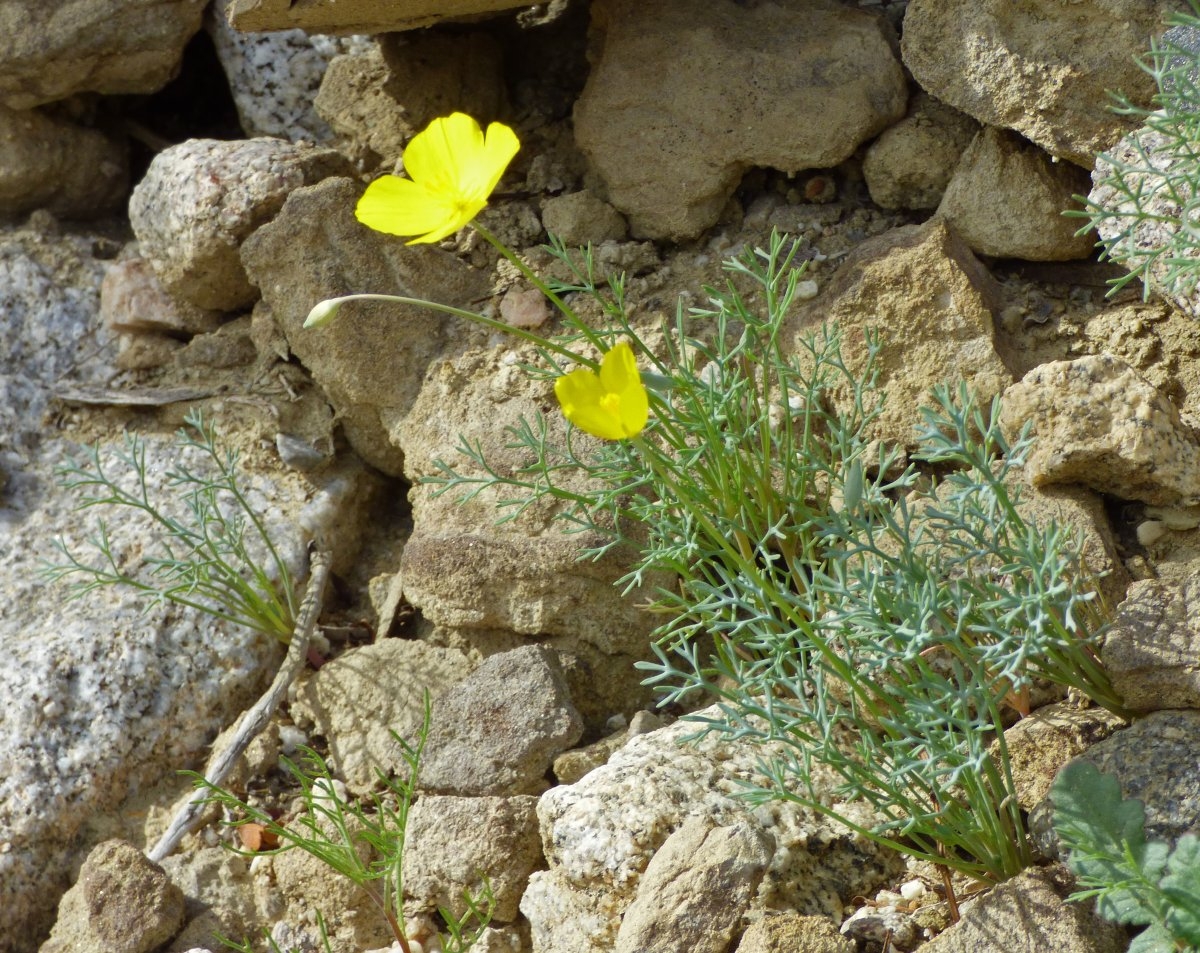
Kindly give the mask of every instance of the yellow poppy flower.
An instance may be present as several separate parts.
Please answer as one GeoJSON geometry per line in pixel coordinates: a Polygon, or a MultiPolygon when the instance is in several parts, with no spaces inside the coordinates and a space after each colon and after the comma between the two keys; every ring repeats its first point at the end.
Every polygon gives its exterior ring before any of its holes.
{"type": "Polygon", "coordinates": [[[626,439],[637,435],[644,429],[648,418],[648,399],[630,343],[622,340],[603,356],[598,374],[590,369],[580,368],[556,379],[555,392],[565,417],[576,427],[594,436],[608,440],[626,439]]]}
{"type": "Polygon", "coordinates": [[[437,119],[410,141],[403,154],[407,179],[388,174],[372,182],[358,202],[355,213],[358,220],[374,230],[400,236],[416,236],[408,244],[436,242],[459,231],[481,211],[520,146],[513,129],[500,123],[491,123],[485,134],[476,120],[461,112],[437,119]]]}

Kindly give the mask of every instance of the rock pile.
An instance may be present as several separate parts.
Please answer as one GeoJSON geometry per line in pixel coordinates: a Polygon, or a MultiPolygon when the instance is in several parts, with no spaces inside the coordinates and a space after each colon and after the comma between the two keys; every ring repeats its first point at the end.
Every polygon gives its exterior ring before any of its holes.
{"type": "MultiPolygon", "coordinates": [[[[352,795],[400,763],[390,729],[410,737],[429,692],[434,720],[404,874],[416,937],[486,873],[497,896],[497,917],[476,948],[494,953],[754,953],[853,949],[850,940],[916,944],[936,930],[890,893],[838,934],[855,901],[905,880],[902,861],[796,804],[753,809],[736,792],[760,775],[763,752],[716,740],[682,747],[688,724],[659,720],[632,664],[647,657],[655,620],[613,587],[629,554],[577,563],[584,540],[562,534],[537,507],[501,527],[488,493],[461,505],[421,484],[468,439],[500,467],[516,465],[503,428],[550,406],[549,388],[524,374],[519,343],[415,306],[356,304],[327,329],[300,327],[316,301],[355,292],[390,293],[498,314],[514,324],[548,320],[527,285],[468,231],[437,246],[412,247],[359,226],[352,208],[371,176],[394,168],[410,135],[452,109],[513,124],[524,146],[485,216],[490,229],[540,269],[546,230],[594,249],[601,271],[626,271],[633,321],[646,327],[720,277],[720,259],[780,228],[800,239],[816,295],[796,311],[796,330],[824,321],[883,335],[881,439],[909,442],[917,404],[935,383],[964,377],[981,398],[1003,397],[1008,428],[1034,427],[1030,499],[1079,524],[1116,615],[1103,657],[1133,709],[1197,709],[1198,575],[1200,332],[1189,318],[1161,304],[1102,300],[1104,271],[1063,210],[1077,206],[1096,155],[1134,130],[1105,107],[1107,88],[1146,102],[1152,91],[1133,61],[1180,3],[1166,0],[1045,0],[1035,17],[1010,0],[560,0],[534,8],[512,0],[84,0],[68,5],[12,0],[0,4],[0,217],[0,292],[9,340],[0,362],[0,632],[8,653],[0,686],[0,953],[80,950],[179,953],[268,929],[283,948],[315,949],[318,908],[340,953],[388,943],[363,898],[296,853],[246,862],[222,850],[213,825],[158,867],[134,850],[152,842],[188,786],[175,779],[261,690],[281,656],[278,645],[190,611],[140,607],[118,590],[71,603],[35,575],[57,537],[76,549],[93,529],[51,474],[88,439],[111,456],[124,428],[145,434],[152,476],[177,461],[164,433],[200,404],[242,454],[266,523],[299,570],[312,538],[333,547],[344,613],[375,630],[295,686],[285,715],[249,754],[238,784],[262,784],[299,740],[322,744],[352,795]],[[1146,549],[1134,537],[1146,506],[1163,534],[1146,549]]],[[[1053,869],[1029,872],[977,904],[929,949],[1110,951],[1121,938],[1063,897],[1068,888],[1053,869]]],[[[1156,774],[1196,786],[1198,731],[1192,711],[1157,712],[1087,753],[1117,770],[1126,789],[1176,806],[1175,833],[1196,823],[1196,799],[1152,781],[1156,774]],[[1135,742],[1172,760],[1152,765],[1128,745],[1135,742]]],[[[121,557],[136,561],[148,527],[129,522],[113,535],[121,557]]],[[[1070,728],[1069,758],[1115,727],[1070,728]]],[[[1051,765],[1030,756],[1029,790],[1044,792],[1051,765]]]]}

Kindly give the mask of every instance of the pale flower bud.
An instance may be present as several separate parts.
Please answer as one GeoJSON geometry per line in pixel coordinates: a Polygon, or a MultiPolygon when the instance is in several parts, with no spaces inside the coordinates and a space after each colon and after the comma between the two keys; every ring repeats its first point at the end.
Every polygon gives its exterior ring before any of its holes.
{"type": "Polygon", "coordinates": [[[345,299],[341,298],[334,298],[321,301],[313,307],[303,325],[305,329],[324,326],[333,320],[345,299]]]}

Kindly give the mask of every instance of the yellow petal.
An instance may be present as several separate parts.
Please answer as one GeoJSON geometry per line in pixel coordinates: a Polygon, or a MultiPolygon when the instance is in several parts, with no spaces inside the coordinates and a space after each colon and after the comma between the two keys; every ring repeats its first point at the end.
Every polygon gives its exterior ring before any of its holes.
{"type": "Polygon", "coordinates": [[[427,186],[430,190],[460,193],[467,171],[475,166],[485,147],[484,135],[477,121],[463,113],[455,113],[450,116],[435,119],[411,140],[404,152],[404,168],[410,178],[427,186]]]}
{"type": "Polygon", "coordinates": [[[455,209],[442,194],[432,193],[420,183],[390,175],[386,175],[370,183],[356,206],[355,214],[358,220],[372,229],[389,234],[404,236],[418,235],[438,229],[451,219],[457,218],[455,209]]]}
{"type": "Polygon", "coordinates": [[[480,178],[477,186],[478,192],[485,200],[496,187],[508,166],[521,147],[514,131],[504,124],[493,122],[488,127],[485,139],[484,150],[476,173],[480,178]]]}
{"type": "Polygon", "coordinates": [[[590,369],[578,369],[558,378],[555,383],[555,391],[564,415],[573,425],[589,434],[605,439],[616,440],[623,437],[618,420],[604,408],[602,402],[605,395],[598,376],[590,369]]]}
{"type": "Polygon", "coordinates": [[[605,391],[616,395],[619,399],[619,421],[625,437],[634,436],[643,430],[648,419],[648,396],[640,375],[632,349],[627,341],[621,341],[605,354],[601,362],[600,381],[605,391]]]}

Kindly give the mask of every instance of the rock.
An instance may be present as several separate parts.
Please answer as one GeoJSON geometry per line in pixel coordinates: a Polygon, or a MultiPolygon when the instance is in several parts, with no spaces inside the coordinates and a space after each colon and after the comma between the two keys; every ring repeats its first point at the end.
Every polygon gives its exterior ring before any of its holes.
{"type": "Polygon", "coordinates": [[[403,475],[404,453],[388,436],[388,428],[409,413],[430,364],[451,342],[468,334],[467,323],[414,305],[358,302],[346,305],[335,321],[325,327],[305,330],[302,326],[312,307],[324,299],[355,292],[392,293],[464,308],[489,296],[488,279],[445,251],[431,246],[407,246],[402,240],[367,229],[354,219],[354,208],[363,187],[350,179],[334,179],[292,194],[275,220],[259,230],[244,244],[242,257],[250,279],[258,285],[292,351],[326,393],[353,448],[369,463],[391,476],[403,475]]]}
{"type": "Polygon", "coordinates": [[[920,931],[913,917],[892,906],[873,907],[868,905],[858,909],[840,925],[840,933],[855,942],[856,947],[869,949],[886,948],[908,951],[916,947],[920,931]]]}
{"type": "Polygon", "coordinates": [[[466,677],[473,666],[461,652],[407,640],[385,639],[347,652],[322,667],[297,686],[291,705],[291,713],[298,723],[311,726],[328,740],[331,758],[349,789],[357,794],[371,789],[377,783],[377,769],[387,773],[404,771],[404,762],[391,732],[412,741],[422,721],[424,692],[435,700],[466,677]]]}
{"type": "Polygon", "coordinates": [[[720,0],[699,7],[685,0],[646,4],[633,0],[601,0],[592,5],[592,69],[575,109],[575,139],[607,190],[606,198],[628,217],[634,237],[681,240],[695,237],[715,223],[748,167],[767,166],[788,172],[837,166],[865,142],[902,117],[907,96],[902,72],[891,48],[895,38],[883,19],[824,0],[795,0],[751,6],[720,0]]]}
{"type": "Polygon", "coordinates": [[[583,732],[583,721],[571,702],[565,679],[553,652],[540,646],[528,646],[490,657],[453,690],[434,699],[430,728],[419,780],[421,791],[470,796],[540,793],[546,786],[545,777],[555,756],[575,744],[583,732]]]}
{"type": "Polygon", "coordinates": [[[214,331],[221,325],[222,316],[220,312],[204,310],[174,298],[165,291],[148,262],[140,256],[114,262],[107,270],[100,291],[100,313],[106,327],[113,331],[138,334],[157,333],[189,338],[199,334],[214,331]]]}
{"type": "Polygon", "coordinates": [[[1200,651],[1200,581],[1193,577],[1183,582],[1181,589],[1165,586],[1157,580],[1140,580],[1130,587],[1126,600],[1119,605],[1103,646],[1101,657],[1115,688],[1129,708],[1138,711],[1200,708],[1200,676],[1195,661],[1200,651]]]}
{"type": "Polygon", "coordinates": [[[26,109],[86,92],[108,94],[152,93],[160,88],[176,75],[185,45],[198,30],[207,0],[79,0],[67,9],[38,0],[7,0],[0,12],[0,35],[5,36],[5,51],[0,63],[0,101],[12,109],[26,109]]]}
{"type": "MultiPolygon", "coordinates": [[[[695,722],[685,721],[633,738],[607,762],[573,785],[553,787],[539,799],[538,809],[544,851],[551,867],[532,875],[520,908],[530,923],[534,948],[543,953],[603,953],[613,950],[622,919],[654,854],[689,817],[705,818],[722,827],[742,826],[762,833],[765,842],[774,844],[773,855],[748,915],[767,909],[801,909],[841,919],[842,897],[866,893],[901,869],[897,858],[795,804],[775,800],[755,809],[743,796],[744,782],[767,783],[760,771],[761,760],[782,752],[782,748],[727,740],[715,733],[686,745],[680,742],[699,728],[695,722]]],[[[698,716],[720,717],[716,709],[705,709],[698,716]]]]}
{"type": "Polygon", "coordinates": [[[458,111],[474,116],[482,125],[503,117],[506,104],[501,50],[495,40],[483,33],[419,33],[407,35],[389,34],[331,62],[313,106],[350,147],[348,151],[369,151],[374,164],[392,165],[400,156],[407,141],[436,118],[458,111]]]}
{"type": "Polygon", "coordinates": [[[868,148],[863,160],[862,170],[872,201],[884,208],[921,210],[934,209],[938,206],[961,156],[980,128],[970,117],[919,91],[910,104],[908,113],[904,119],[885,130],[868,148]]]}
{"type": "Polygon", "coordinates": [[[627,728],[615,732],[588,746],[565,752],[556,758],[553,765],[554,775],[559,784],[572,784],[581,779],[588,773],[606,763],[613,753],[623,747],[631,737],[651,731],[670,723],[668,719],[645,710],[636,713],[627,728]]]}
{"type": "Polygon", "coordinates": [[[1087,750],[1081,757],[1095,764],[1100,771],[1114,776],[1119,781],[1123,799],[1138,799],[1145,805],[1145,828],[1147,840],[1165,840],[1173,844],[1182,834],[1195,831],[1200,816],[1200,710],[1164,710],[1151,712],[1087,750]]]}
{"type": "Polygon", "coordinates": [[[294,142],[305,140],[322,143],[332,138],[332,131],[315,109],[314,100],[331,60],[338,55],[362,48],[370,42],[364,37],[340,38],[308,33],[299,29],[259,33],[246,33],[234,29],[226,19],[231,0],[219,0],[212,8],[205,23],[231,91],[243,131],[251,138],[271,136],[294,142]]]}
{"type": "Polygon", "coordinates": [[[260,927],[270,925],[269,909],[279,904],[277,892],[257,891],[249,871],[250,861],[222,846],[198,847],[177,853],[162,860],[162,866],[174,884],[182,890],[187,902],[187,922],[168,949],[172,951],[184,951],[214,943],[214,933],[232,937],[247,937],[260,933],[260,927]]]}
{"type": "Polygon", "coordinates": [[[1132,127],[1130,121],[1096,105],[1108,101],[1108,90],[1119,90],[1136,102],[1147,104],[1156,87],[1135,61],[1146,52],[1148,39],[1162,34],[1167,14],[1181,7],[1173,0],[1114,0],[1102,9],[1070,0],[1051,0],[1037,5],[1036,16],[1028,4],[1014,4],[1004,0],[911,0],[904,17],[902,47],[903,61],[923,90],[987,125],[1012,129],[1051,154],[1090,169],[1095,154],[1107,148],[1132,127]]]}
{"type": "Polygon", "coordinates": [[[135,187],[130,202],[130,220],[143,252],[167,292],[202,309],[229,311],[253,304],[258,295],[239,259],[239,247],[255,230],[273,218],[293,190],[348,171],[347,161],[335,151],[291,144],[275,138],[232,141],[193,139],[169,148],[156,155],[142,181],[135,187]]]}
{"type": "Polygon", "coordinates": [[[805,916],[792,912],[768,913],[745,931],[736,949],[736,953],[855,953],[857,947],[853,941],[841,935],[831,919],[819,916],[805,916]]]}
{"type": "MultiPolygon", "coordinates": [[[[0,106],[0,216],[13,217],[38,209],[45,209],[57,216],[79,219],[92,219],[113,213],[122,205],[128,190],[128,156],[124,142],[100,130],[48,115],[36,109],[18,110],[0,106]]],[[[0,22],[5,13],[0,9],[0,22]]]]}
{"type": "MultiPolygon", "coordinates": [[[[850,254],[814,300],[799,305],[789,329],[793,334],[812,333],[823,322],[831,322],[841,333],[843,359],[853,375],[861,374],[866,362],[865,330],[878,331],[885,344],[876,359],[883,404],[881,416],[875,421],[873,436],[903,444],[913,444],[919,404],[928,402],[931,387],[963,378],[984,405],[1011,381],[1011,376],[993,347],[994,315],[999,299],[999,287],[961,239],[943,222],[935,220],[920,226],[903,226],[863,242],[850,254]]],[[[848,387],[838,382],[830,391],[838,405],[849,399],[848,387]]],[[[792,345],[797,354],[804,354],[802,346],[792,345]]]]}
{"type": "Polygon", "coordinates": [[[1076,236],[1081,222],[1063,216],[1063,210],[1079,207],[1074,197],[1088,189],[1087,173],[1070,163],[1054,163],[1047,154],[1015,134],[988,126],[979,132],[963,154],[938,208],[938,215],[946,219],[978,255],[1042,261],[1056,261],[1090,257],[1095,239],[1091,232],[1076,236]]]}
{"type": "Polygon", "coordinates": [[[1006,730],[1004,736],[1018,800],[1024,810],[1031,810],[1046,797],[1058,771],[1064,764],[1124,725],[1121,718],[1099,707],[1081,708],[1070,700],[1041,707],[1006,730]]]}
{"type": "Polygon", "coordinates": [[[1122,361],[1109,354],[1101,354],[1041,365],[1005,391],[1001,421],[1010,438],[1028,421],[1036,440],[1026,466],[1034,486],[1075,482],[1126,500],[1138,500],[1158,506],[1200,501],[1200,474],[1194,466],[1200,444],[1192,430],[1181,421],[1177,409],[1122,361]]]}
{"type": "MultiPolygon", "coordinates": [[[[655,585],[670,585],[670,576],[661,572],[625,597],[612,584],[629,569],[635,553],[619,547],[597,560],[580,560],[582,549],[605,542],[599,533],[566,533],[567,524],[554,520],[559,505],[545,498],[512,522],[496,525],[503,514],[496,502],[513,494],[509,488],[493,486],[464,502],[466,487],[437,496],[421,480],[439,473],[435,460],[445,460],[465,476],[483,475],[480,468],[456,449],[465,441],[478,446],[491,467],[507,473],[529,461],[512,447],[507,428],[545,413],[548,441],[553,446],[565,442],[565,424],[544,381],[533,381],[519,364],[536,359],[531,351],[508,340],[487,352],[475,350],[433,366],[413,407],[393,431],[392,441],[405,449],[406,472],[412,482],[413,532],[402,555],[401,570],[408,599],[434,624],[472,632],[502,630],[554,640],[554,646],[581,657],[590,667],[600,724],[617,710],[630,714],[648,703],[648,695],[629,674],[634,661],[649,657],[649,635],[657,620],[636,605],[650,598],[655,585]]],[[[568,477],[567,488],[584,489],[576,477],[568,477]]]]}
{"type": "Polygon", "coordinates": [[[41,953],[74,953],[79,950],[104,950],[108,953],[149,953],[173,938],[183,925],[185,917],[183,892],[168,879],[163,869],[130,844],[111,839],[96,846],[85,860],[76,885],[63,896],[57,922],[49,940],[41,948],[41,953]]]}
{"type": "Polygon", "coordinates": [[[180,367],[194,368],[203,367],[221,369],[252,364],[257,359],[257,351],[250,335],[250,315],[244,315],[223,324],[217,331],[196,335],[174,356],[180,367]]]}
{"type": "Polygon", "coordinates": [[[1066,897],[1074,888],[1073,877],[1062,867],[1028,869],[984,894],[979,900],[966,907],[961,920],[920,948],[924,953],[1043,953],[1052,949],[1056,953],[1123,953],[1129,943],[1123,927],[1097,917],[1089,905],[1067,901],[1066,897]]]}
{"type": "Polygon", "coordinates": [[[774,853],[773,839],[758,826],[741,823],[720,827],[709,819],[693,816],[684,820],[659,848],[640,879],[636,896],[624,913],[614,949],[616,953],[672,953],[684,949],[696,953],[725,953],[774,853]]]}
{"type": "Polygon", "coordinates": [[[233,26],[240,31],[268,31],[298,28],[308,32],[349,33],[384,33],[414,30],[447,20],[466,18],[528,6],[527,0],[340,0],[335,4],[297,4],[289,0],[233,0],[227,14],[233,26]]]}
{"type": "Polygon", "coordinates": [[[403,874],[405,894],[414,901],[411,909],[435,912],[440,908],[450,910],[460,918],[468,911],[463,899],[464,891],[478,895],[485,875],[496,901],[492,923],[497,925],[517,920],[519,900],[533,871],[544,866],[534,796],[498,797],[460,797],[425,795],[418,800],[409,814],[403,874]]]}
{"type": "Polygon", "coordinates": [[[627,228],[624,218],[610,205],[600,199],[591,192],[585,190],[547,198],[543,206],[542,221],[547,232],[561,239],[568,246],[598,245],[608,241],[622,241],[626,238],[627,228]]]}
{"type": "Polygon", "coordinates": [[[1149,127],[1143,127],[1118,142],[1111,150],[1096,157],[1088,203],[1104,213],[1095,227],[1103,241],[1112,243],[1107,255],[1132,271],[1150,262],[1148,270],[1141,274],[1148,290],[1152,289],[1195,321],[1200,319],[1200,298],[1188,275],[1194,274],[1197,266],[1188,263],[1200,262],[1200,249],[1190,235],[1191,225],[1184,234],[1179,194],[1192,176],[1185,158],[1178,155],[1179,142],[1149,127]]]}

